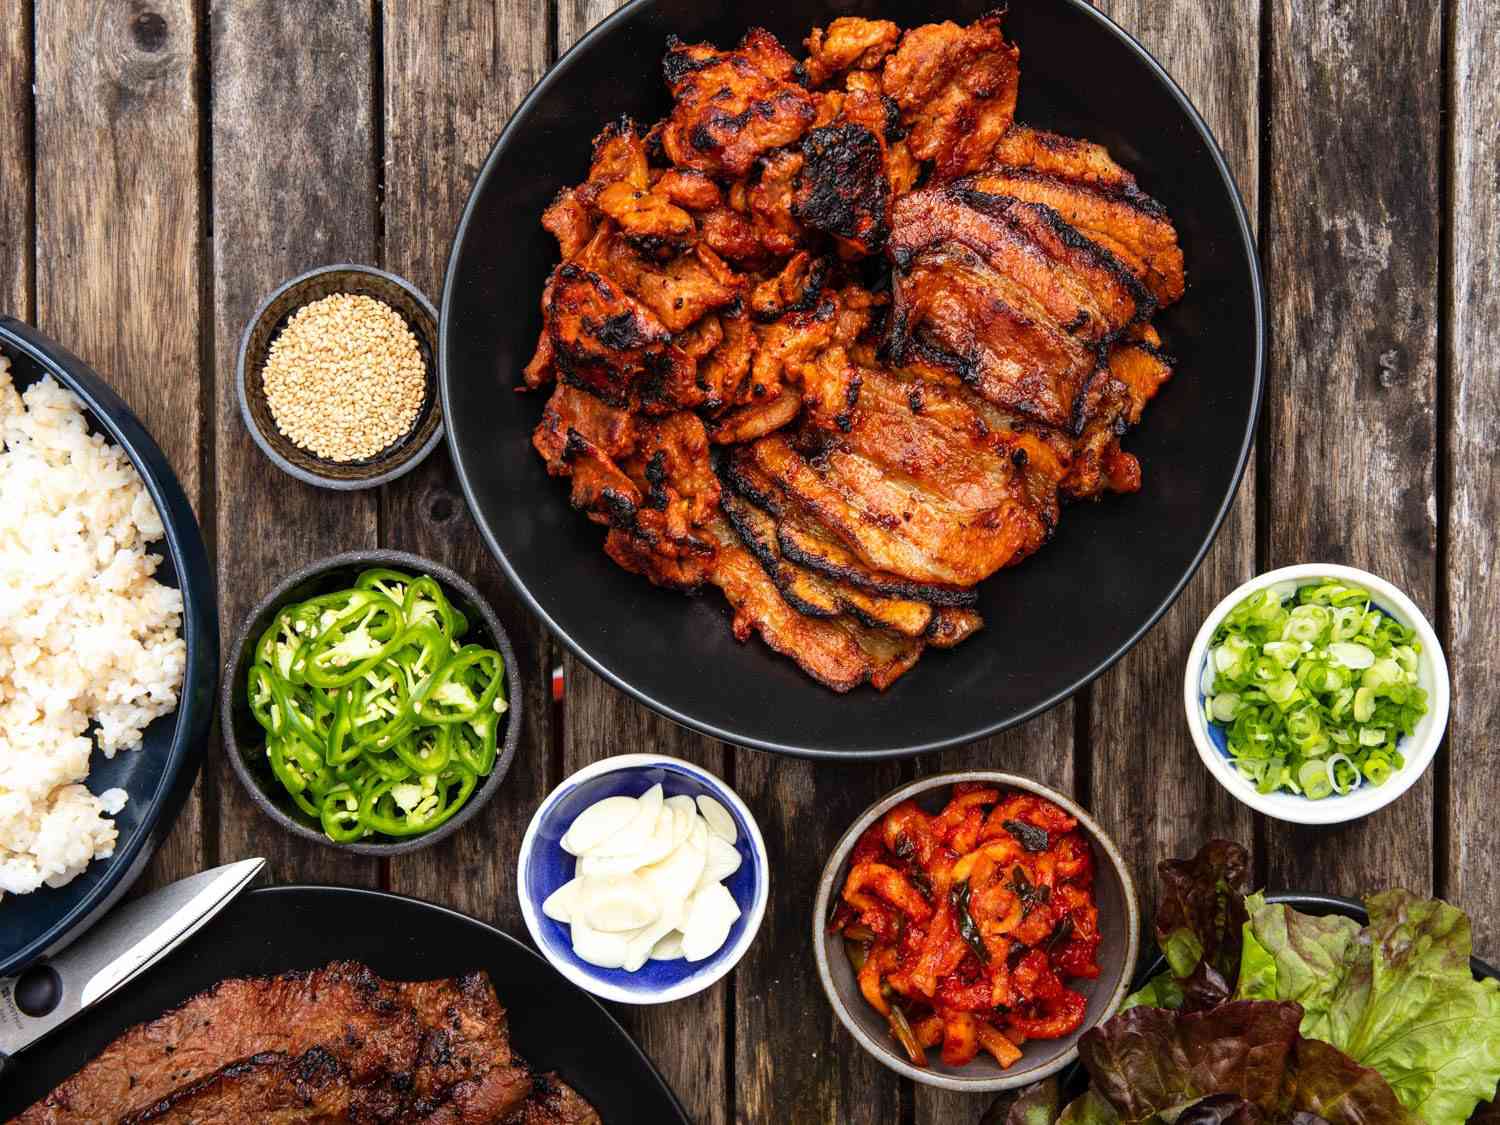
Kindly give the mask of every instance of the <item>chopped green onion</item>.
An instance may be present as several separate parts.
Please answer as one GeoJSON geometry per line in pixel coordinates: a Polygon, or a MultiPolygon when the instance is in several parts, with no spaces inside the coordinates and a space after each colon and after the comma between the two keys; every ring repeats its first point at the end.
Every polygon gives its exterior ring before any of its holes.
{"type": "Polygon", "coordinates": [[[1419,679],[1421,645],[1411,630],[1372,604],[1369,591],[1331,578],[1297,586],[1283,584],[1256,592],[1231,610],[1215,632],[1202,676],[1205,720],[1222,727],[1235,770],[1263,794],[1285,789],[1315,799],[1349,792],[1361,784],[1380,785],[1405,762],[1396,747],[1427,711],[1427,698],[1419,679]]]}

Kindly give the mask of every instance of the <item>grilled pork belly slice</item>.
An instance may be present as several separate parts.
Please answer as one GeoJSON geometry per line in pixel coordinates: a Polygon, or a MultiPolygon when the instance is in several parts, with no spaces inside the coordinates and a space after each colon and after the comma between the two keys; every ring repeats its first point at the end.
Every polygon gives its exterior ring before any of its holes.
{"type": "Polygon", "coordinates": [[[1076,428],[1075,403],[1099,361],[1095,350],[1050,319],[1029,292],[963,244],[950,241],[916,253],[906,269],[893,274],[894,302],[884,354],[896,365],[921,361],[947,369],[988,401],[1064,431],[1076,428]]]}
{"type": "Polygon", "coordinates": [[[1078,234],[1051,209],[1011,197],[992,195],[976,190],[968,179],[944,188],[924,188],[902,197],[896,205],[894,229],[888,253],[898,272],[904,272],[922,252],[957,243],[980,256],[986,264],[1026,291],[1050,322],[1076,338],[1093,344],[1107,341],[1152,312],[1154,301],[1147,290],[1117,259],[1078,234]]]}
{"type": "Polygon", "coordinates": [[[1049,527],[1026,495],[1017,475],[976,457],[974,466],[914,464],[927,478],[891,470],[887,463],[894,457],[875,458],[857,444],[836,438],[811,457],[802,454],[779,431],[750,445],[752,461],[801,508],[814,516],[872,569],[890,572],[914,582],[970,587],[1002,567],[1018,561],[1046,540],[1049,527]]]}
{"type": "Polygon", "coordinates": [[[774,517],[778,551],[788,561],[869,593],[888,598],[923,602],[938,607],[968,607],[978,600],[974,589],[913,582],[894,574],[873,570],[813,517],[800,510],[778,485],[754,464],[748,447],[737,448],[725,461],[726,476],[736,493],[774,517]]]}
{"type": "Polygon", "coordinates": [[[1024,167],[989,169],[972,177],[973,188],[991,195],[1009,196],[1051,207],[1063,220],[1123,262],[1150,290],[1162,308],[1180,299],[1185,289],[1184,260],[1175,229],[1162,205],[1131,184],[1112,185],[1086,180],[1073,180],[1024,167]]]}
{"type": "Polygon", "coordinates": [[[941,607],[935,613],[926,635],[928,645],[942,649],[953,648],[983,628],[983,619],[975,609],[956,607],[941,607]]]}
{"type": "Polygon", "coordinates": [[[1173,359],[1163,351],[1161,337],[1152,325],[1140,325],[1127,337],[1116,342],[1109,353],[1108,364],[1111,374],[1127,388],[1130,398],[1129,421],[1133,424],[1140,420],[1146,404],[1151,400],[1173,373],[1173,359]]]}
{"type": "Polygon", "coordinates": [[[719,520],[705,529],[718,545],[710,580],[721,589],[734,611],[733,632],[742,643],[757,632],[770,648],[796,661],[807,674],[835,691],[846,692],[866,682],[883,691],[916,662],[925,644],[920,640],[898,636],[881,629],[872,629],[848,617],[820,618],[801,614],[786,601],[761,565],[741,544],[727,521],[719,520]]]}
{"type": "Polygon", "coordinates": [[[905,636],[920,637],[925,635],[932,621],[933,607],[925,602],[884,597],[800,566],[785,559],[780,550],[775,518],[768,512],[756,507],[742,496],[726,491],[721,497],[721,509],[744,545],[761,565],[786,601],[799,612],[812,617],[835,617],[847,613],[871,628],[885,628],[905,636]]]}

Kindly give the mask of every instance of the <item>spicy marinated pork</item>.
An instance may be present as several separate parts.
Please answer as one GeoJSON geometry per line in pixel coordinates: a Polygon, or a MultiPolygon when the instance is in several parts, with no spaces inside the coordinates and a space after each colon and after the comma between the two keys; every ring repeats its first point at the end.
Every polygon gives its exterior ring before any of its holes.
{"type": "Polygon", "coordinates": [[[554,1076],[534,1074],[509,1047],[507,1017],[485,973],[473,973],[449,980],[402,983],[385,981],[357,962],[336,962],[322,969],[272,977],[227,980],[155,1020],[127,1031],[80,1071],[15,1120],[14,1125],[80,1125],[188,1122],[356,1122],[446,1125],[597,1125],[598,1115],[554,1076]]]}
{"type": "Polygon", "coordinates": [[[1028,1039],[1057,1039],[1081,1027],[1088,1000],[1069,983],[1098,976],[1097,951],[1100,942],[1092,850],[1073,817],[1045,798],[968,782],[955,785],[947,805],[931,814],[910,800],[899,803],[866,831],[855,845],[830,930],[841,934],[863,999],[887,1020],[892,1034],[915,1066],[928,1066],[927,1050],[938,1046],[944,1064],[962,1067],[984,1050],[1004,1069],[1017,1062],[1028,1039]]]}
{"type": "Polygon", "coordinates": [[[542,218],[563,254],[542,295],[543,330],[523,388],[551,392],[532,441],[551,474],[570,478],[572,505],[606,528],[604,548],[614,561],[660,585],[689,591],[716,585],[730,602],[739,639],[754,633],[834,690],[889,685],[929,647],[952,647],[981,628],[974,587],[1039,550],[1056,530],[1062,503],[1140,488],[1141,466],[1120,444],[1173,369],[1149,318],[1184,293],[1184,262],[1170,219],[1103,147],[1015,122],[1020,56],[995,13],[965,27],[947,21],[904,30],[889,22],[845,17],[810,32],[801,61],[766,31],[753,28],[733,50],[669,39],[662,67],[674,108],[655,126],[618,118],[596,137],[588,179],[559,193],[542,218]]]}

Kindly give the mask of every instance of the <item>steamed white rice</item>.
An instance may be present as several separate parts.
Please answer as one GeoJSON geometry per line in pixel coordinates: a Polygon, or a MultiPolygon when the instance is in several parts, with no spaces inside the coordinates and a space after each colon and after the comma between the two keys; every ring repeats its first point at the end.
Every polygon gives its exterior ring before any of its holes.
{"type": "Polygon", "coordinates": [[[145,548],[164,534],[158,512],[132,464],[121,450],[89,432],[77,397],[46,377],[18,395],[11,381],[8,360],[0,355],[0,895],[65,885],[95,859],[112,855],[118,833],[111,818],[127,801],[120,788],[94,794],[85,786],[94,742],[107,757],[140,746],[143,727],[176,707],[187,655],[180,634],[181,593],[153,580],[160,559],[145,548]]]}

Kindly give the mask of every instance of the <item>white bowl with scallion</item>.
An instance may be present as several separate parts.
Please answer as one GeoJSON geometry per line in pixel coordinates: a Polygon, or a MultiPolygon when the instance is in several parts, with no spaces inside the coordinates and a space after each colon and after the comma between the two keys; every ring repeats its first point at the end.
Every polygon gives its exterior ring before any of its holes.
{"type": "Polygon", "coordinates": [[[1184,677],[1184,702],[1190,729],[1201,759],[1218,781],[1243,804],[1277,819],[1304,824],[1333,824],[1361,818],[1394,801],[1420,778],[1434,758],[1446,728],[1450,702],[1449,677],[1439,641],[1427,618],[1402,591],[1378,576],[1353,567],[1305,563],[1264,573],[1234,590],[1208,615],[1190,650],[1184,677]]]}

